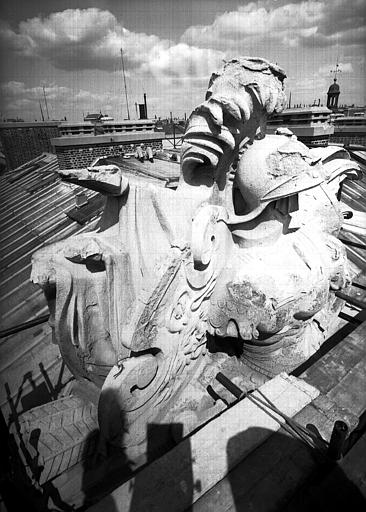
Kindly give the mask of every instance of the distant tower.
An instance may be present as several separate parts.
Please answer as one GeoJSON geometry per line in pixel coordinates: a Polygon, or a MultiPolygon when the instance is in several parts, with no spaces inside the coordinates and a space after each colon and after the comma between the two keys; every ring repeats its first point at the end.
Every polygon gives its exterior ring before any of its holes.
{"type": "Polygon", "coordinates": [[[340,93],[340,89],[336,78],[334,78],[334,82],[329,88],[327,95],[327,108],[334,110],[338,108],[338,100],[340,93]]]}
{"type": "Polygon", "coordinates": [[[338,59],[334,70],[331,71],[332,74],[334,74],[334,80],[333,84],[331,84],[328,90],[327,97],[327,108],[331,109],[332,110],[336,110],[338,107],[338,101],[340,93],[340,88],[338,84],[337,83],[337,74],[341,72],[339,68],[338,59]]]}

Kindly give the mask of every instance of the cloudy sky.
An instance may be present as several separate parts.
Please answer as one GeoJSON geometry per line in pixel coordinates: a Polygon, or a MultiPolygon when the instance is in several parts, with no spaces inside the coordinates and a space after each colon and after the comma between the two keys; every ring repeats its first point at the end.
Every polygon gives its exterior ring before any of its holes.
{"type": "Polygon", "coordinates": [[[10,0],[1,3],[0,14],[1,99],[0,114],[2,118],[19,116],[27,120],[40,119],[39,101],[42,97],[42,85],[46,90],[51,118],[81,121],[84,113],[102,110],[118,119],[127,117],[121,69],[120,47],[123,47],[131,116],[135,117],[135,102],[143,102],[143,92],[147,92],[149,116],[167,116],[171,110],[176,117],[188,114],[203,98],[209,76],[224,60],[240,55],[260,56],[279,64],[287,73],[286,88],[292,95],[292,103],[309,103],[320,98],[323,103],[332,78],[331,72],[338,58],[342,72],[339,76],[341,91],[340,103],[365,105],[365,42],[365,0],[261,0],[256,2],[241,0],[31,0],[10,0]]]}

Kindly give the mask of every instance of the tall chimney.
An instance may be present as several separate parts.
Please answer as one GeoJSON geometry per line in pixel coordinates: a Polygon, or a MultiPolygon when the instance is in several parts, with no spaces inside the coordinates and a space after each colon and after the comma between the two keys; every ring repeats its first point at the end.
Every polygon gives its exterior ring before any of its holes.
{"type": "Polygon", "coordinates": [[[144,99],[145,111],[146,119],[148,119],[147,107],[146,94],[145,92],[144,94],[144,99]]]}

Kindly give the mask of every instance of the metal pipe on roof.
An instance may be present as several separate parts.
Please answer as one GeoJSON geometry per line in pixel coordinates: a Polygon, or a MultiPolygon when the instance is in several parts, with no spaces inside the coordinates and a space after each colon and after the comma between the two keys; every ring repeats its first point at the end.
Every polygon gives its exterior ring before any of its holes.
{"type": "Polygon", "coordinates": [[[337,291],[336,293],[335,291],[335,296],[341,299],[346,301],[348,303],[361,309],[366,309],[366,303],[348,295],[342,292],[337,291]]]}
{"type": "Polygon", "coordinates": [[[35,319],[17,325],[4,330],[0,331],[0,338],[4,338],[8,336],[12,335],[24,330],[38,325],[44,323],[48,321],[50,315],[46,314],[39,317],[35,319]]]}

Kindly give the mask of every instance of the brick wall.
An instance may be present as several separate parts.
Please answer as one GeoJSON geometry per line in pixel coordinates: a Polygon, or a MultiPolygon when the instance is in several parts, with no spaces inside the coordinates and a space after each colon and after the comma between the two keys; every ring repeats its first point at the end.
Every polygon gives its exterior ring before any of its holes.
{"type": "Polygon", "coordinates": [[[21,126],[3,127],[0,128],[0,137],[7,164],[11,170],[34,158],[45,152],[54,152],[53,148],[50,142],[51,138],[58,137],[59,133],[57,125],[51,126],[22,126],[22,123],[17,123],[21,126]]]}
{"type": "MultiPolygon", "coordinates": [[[[97,157],[104,156],[121,156],[125,153],[133,152],[136,144],[125,142],[127,143],[102,144],[78,146],[57,146],[55,147],[60,169],[73,169],[88,167],[97,157]]],[[[149,140],[145,142],[142,140],[145,145],[157,150],[162,149],[162,140],[149,140]]]]}

